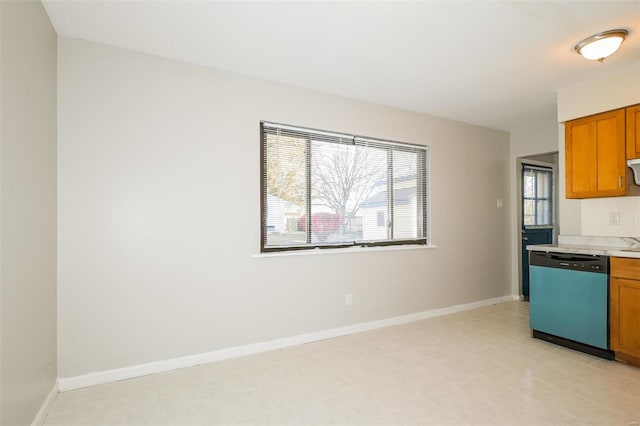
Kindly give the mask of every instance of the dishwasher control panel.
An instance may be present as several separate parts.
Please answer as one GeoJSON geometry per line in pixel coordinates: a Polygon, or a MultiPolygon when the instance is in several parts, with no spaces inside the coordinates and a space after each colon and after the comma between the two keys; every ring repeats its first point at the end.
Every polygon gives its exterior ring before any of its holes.
{"type": "Polygon", "coordinates": [[[555,268],[608,274],[609,258],[606,256],[595,256],[576,254],[550,253],[530,251],[530,266],[541,266],[555,268]]]}

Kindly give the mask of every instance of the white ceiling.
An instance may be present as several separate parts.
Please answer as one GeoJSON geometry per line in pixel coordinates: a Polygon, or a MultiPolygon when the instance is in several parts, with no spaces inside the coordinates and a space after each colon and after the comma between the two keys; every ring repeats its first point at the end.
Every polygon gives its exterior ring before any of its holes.
{"type": "Polygon", "coordinates": [[[58,35],[88,40],[289,84],[504,130],[556,117],[556,89],[624,67],[635,66],[640,71],[640,1],[515,1],[341,2],[275,2],[147,1],[43,0],[45,6],[58,35]],[[631,34],[620,50],[602,64],[583,59],[572,50],[575,43],[592,34],[614,28],[627,28],[631,34]]]}

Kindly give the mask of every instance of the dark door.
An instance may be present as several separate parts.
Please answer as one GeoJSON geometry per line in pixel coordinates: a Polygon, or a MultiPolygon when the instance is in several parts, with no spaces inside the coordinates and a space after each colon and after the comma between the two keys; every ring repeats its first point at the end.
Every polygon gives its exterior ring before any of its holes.
{"type": "Polygon", "coordinates": [[[529,253],[526,249],[526,245],[549,244],[553,242],[553,228],[543,228],[535,229],[528,228],[530,229],[523,229],[522,234],[522,269],[523,273],[522,278],[522,287],[523,295],[528,301],[529,293],[529,253]]]}
{"type": "Polygon", "coordinates": [[[549,244],[553,242],[553,172],[551,168],[522,164],[522,171],[522,243],[521,247],[522,253],[522,293],[527,301],[529,296],[529,257],[526,245],[549,244]]]}

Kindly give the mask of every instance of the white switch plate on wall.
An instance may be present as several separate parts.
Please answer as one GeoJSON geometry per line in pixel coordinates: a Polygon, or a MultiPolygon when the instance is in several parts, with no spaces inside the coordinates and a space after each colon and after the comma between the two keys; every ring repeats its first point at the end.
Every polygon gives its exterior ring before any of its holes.
{"type": "Polygon", "coordinates": [[[351,295],[350,293],[345,295],[345,303],[347,306],[351,306],[352,304],[352,293],[351,295]]]}
{"type": "Polygon", "coordinates": [[[619,211],[611,211],[609,215],[609,224],[612,225],[620,225],[621,223],[621,215],[619,211]]]}

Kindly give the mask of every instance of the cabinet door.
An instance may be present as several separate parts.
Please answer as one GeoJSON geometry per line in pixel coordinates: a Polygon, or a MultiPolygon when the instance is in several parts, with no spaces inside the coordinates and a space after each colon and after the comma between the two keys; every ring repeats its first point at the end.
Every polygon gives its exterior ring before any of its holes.
{"type": "Polygon", "coordinates": [[[640,281],[613,277],[610,281],[611,285],[610,300],[610,341],[611,349],[636,358],[640,358],[640,281]]]}
{"type": "Polygon", "coordinates": [[[618,110],[570,121],[565,124],[566,182],[566,198],[582,198],[615,196],[626,195],[626,164],[625,141],[625,109],[618,110]]]}
{"type": "Polygon", "coordinates": [[[631,159],[640,158],[640,105],[638,105],[626,108],[626,143],[627,159],[631,159]]]}
{"type": "Polygon", "coordinates": [[[610,257],[610,275],[613,277],[624,278],[632,280],[640,280],[640,259],[636,258],[618,257],[610,257]]]}
{"type": "Polygon", "coordinates": [[[597,149],[595,121],[582,119],[565,123],[566,179],[566,194],[567,198],[581,198],[597,192],[597,149]]]}

